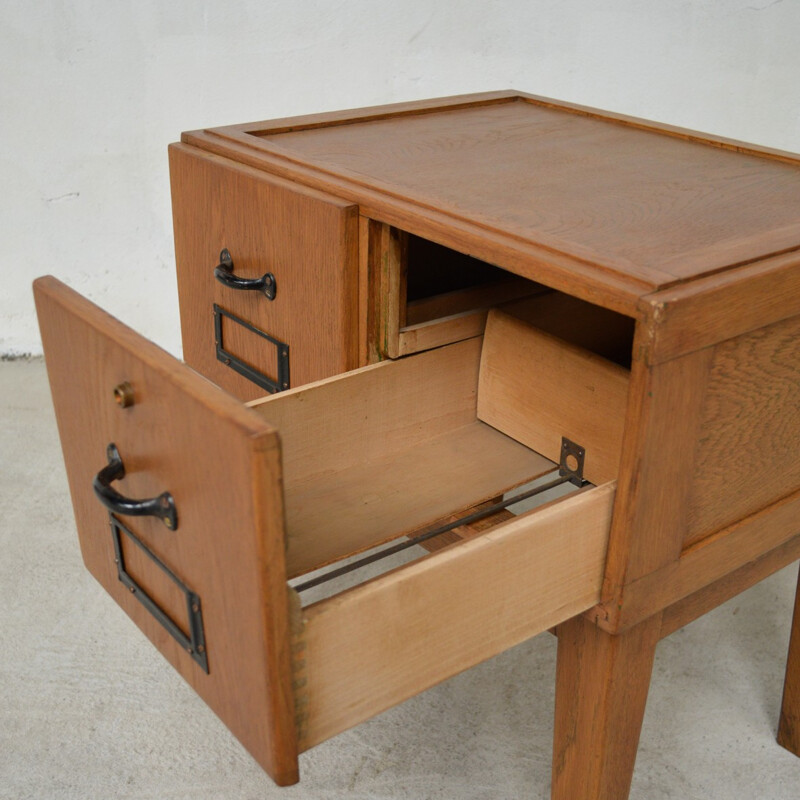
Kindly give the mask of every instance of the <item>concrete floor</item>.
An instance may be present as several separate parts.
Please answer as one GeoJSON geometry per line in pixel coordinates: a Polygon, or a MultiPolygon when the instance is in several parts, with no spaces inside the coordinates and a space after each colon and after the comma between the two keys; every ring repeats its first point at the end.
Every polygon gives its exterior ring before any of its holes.
{"type": "MultiPolygon", "coordinates": [[[[300,785],[279,790],[84,570],[81,563],[49,394],[41,361],[0,363],[0,668],[0,799],[134,798],[160,800],[230,800],[378,798],[508,799],[548,797],[556,640],[548,635],[539,636],[302,755],[300,785]]],[[[800,796],[800,761],[774,743],[797,569],[792,566],[660,643],[631,795],[631,799],[797,800],[800,796]]]]}

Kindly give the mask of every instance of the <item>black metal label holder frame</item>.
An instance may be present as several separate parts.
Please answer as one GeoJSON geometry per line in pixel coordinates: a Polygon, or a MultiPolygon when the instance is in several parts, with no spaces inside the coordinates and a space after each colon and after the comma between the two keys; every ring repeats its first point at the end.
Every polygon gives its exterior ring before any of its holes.
{"type": "Polygon", "coordinates": [[[205,672],[209,673],[208,658],[206,647],[201,600],[199,596],[185,585],[154,552],[113,514],[109,514],[109,522],[112,536],[119,579],[139,601],[205,672]],[[123,534],[144,552],[153,563],[167,575],[183,594],[186,601],[189,635],[188,637],[177,624],[135,580],[126,570],[122,541],[123,534]]]}
{"type": "Polygon", "coordinates": [[[213,306],[215,343],[217,359],[254,383],[272,393],[276,393],[290,388],[289,351],[289,345],[271,336],[240,317],[224,309],[215,303],[213,306]],[[223,317],[228,319],[264,339],[276,347],[277,379],[273,379],[243,361],[232,353],[225,349],[223,340],[222,323],[223,317]]]}

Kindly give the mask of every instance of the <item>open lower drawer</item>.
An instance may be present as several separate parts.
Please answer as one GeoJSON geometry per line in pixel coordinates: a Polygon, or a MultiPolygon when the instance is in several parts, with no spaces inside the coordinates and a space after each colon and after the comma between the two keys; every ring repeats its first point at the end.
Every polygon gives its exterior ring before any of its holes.
{"type": "Polygon", "coordinates": [[[90,571],[280,785],[297,781],[297,753],[589,607],[599,601],[621,439],[628,379],[626,370],[498,312],[490,312],[485,335],[395,362],[379,364],[251,403],[246,407],[55,280],[48,277],[35,282],[37,309],[84,561],[90,571]],[[430,526],[553,470],[562,458],[562,436],[585,447],[583,475],[595,485],[503,522],[478,535],[304,606],[294,588],[308,573],[430,526]]]}

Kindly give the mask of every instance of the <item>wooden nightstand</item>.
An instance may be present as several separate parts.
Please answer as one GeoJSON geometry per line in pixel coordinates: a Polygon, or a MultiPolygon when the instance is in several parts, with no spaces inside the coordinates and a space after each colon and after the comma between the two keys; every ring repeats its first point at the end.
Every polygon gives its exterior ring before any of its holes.
{"type": "MultiPolygon", "coordinates": [[[[297,753],[536,633],[555,627],[559,639],[552,797],[562,800],[627,797],[656,644],[670,633],[800,556],[800,157],[514,92],[501,92],[190,132],[169,149],[185,367],[50,278],[36,282],[37,305],[85,564],[279,784],[296,781],[297,753]],[[322,570],[381,544],[418,537],[433,553],[303,606],[322,570]],[[515,517],[499,499],[550,471],[552,484],[575,483],[575,492],[515,517]]],[[[780,744],[800,755],[800,612],[796,610],[779,735],[780,744]]]]}

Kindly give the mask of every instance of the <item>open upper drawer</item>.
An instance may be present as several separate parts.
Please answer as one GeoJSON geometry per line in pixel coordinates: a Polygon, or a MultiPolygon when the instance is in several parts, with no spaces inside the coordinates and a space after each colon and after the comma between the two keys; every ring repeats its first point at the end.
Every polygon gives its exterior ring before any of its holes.
{"type": "Polygon", "coordinates": [[[386,362],[265,398],[246,407],[55,280],[47,277],[35,283],[37,307],[83,555],[90,571],[279,784],[297,780],[297,753],[469,667],[594,605],[600,596],[627,390],[626,370],[502,313],[491,312],[486,335],[395,362],[386,362]],[[484,532],[316,601],[301,603],[320,573],[363,551],[429,528],[555,469],[562,460],[562,436],[585,447],[584,477],[599,484],[501,522],[484,532]],[[569,411],[544,389],[555,381],[570,399],[569,411]],[[602,423],[588,426],[575,421],[594,416],[602,423]]]}

